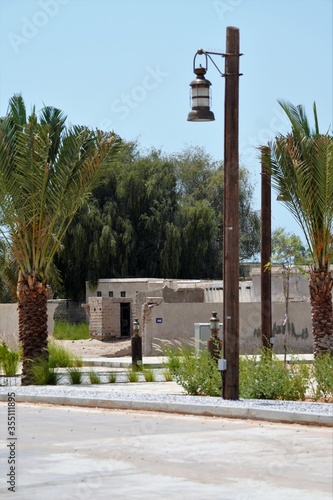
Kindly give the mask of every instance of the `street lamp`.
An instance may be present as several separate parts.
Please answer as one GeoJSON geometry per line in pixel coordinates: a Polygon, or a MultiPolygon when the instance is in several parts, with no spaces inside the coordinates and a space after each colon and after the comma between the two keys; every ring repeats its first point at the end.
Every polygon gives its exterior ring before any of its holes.
{"type": "Polygon", "coordinates": [[[221,76],[225,77],[224,132],[224,202],[223,217],[224,223],[223,238],[223,354],[224,352],[222,395],[225,399],[239,399],[239,148],[238,144],[239,80],[239,56],[239,29],[234,27],[227,27],[226,36],[226,53],[211,52],[199,49],[195,56],[193,66],[197,55],[205,55],[205,68],[199,67],[194,69],[197,78],[191,82],[192,100],[192,110],[188,116],[188,121],[214,121],[214,115],[210,110],[210,89],[211,83],[204,78],[208,68],[208,59],[213,63],[221,76]],[[212,55],[221,56],[225,58],[225,70],[223,74],[213,60],[212,55]]]}
{"type": "Polygon", "coordinates": [[[140,367],[142,364],[142,338],[140,335],[140,326],[139,322],[137,318],[136,317],[133,323],[133,335],[131,339],[132,361],[132,369],[136,369],[140,367]]]}
{"type": "Polygon", "coordinates": [[[219,339],[218,336],[220,324],[220,320],[217,316],[217,312],[213,311],[215,312],[212,312],[212,316],[209,321],[211,336],[208,340],[207,343],[208,352],[209,352],[211,357],[217,362],[220,355],[221,349],[221,344],[219,339]]]}

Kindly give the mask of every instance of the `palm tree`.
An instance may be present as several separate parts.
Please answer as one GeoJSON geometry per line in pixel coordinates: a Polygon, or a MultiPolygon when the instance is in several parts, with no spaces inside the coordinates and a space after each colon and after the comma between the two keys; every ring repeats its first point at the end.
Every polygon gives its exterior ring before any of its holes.
{"type": "Polygon", "coordinates": [[[30,384],[30,365],[38,357],[48,358],[47,329],[47,312],[48,282],[54,257],[61,245],[69,225],[78,209],[105,172],[113,156],[117,142],[112,134],[105,134],[99,131],[94,132],[84,127],[73,126],[66,129],[65,122],[66,118],[60,110],[53,107],[44,107],[37,116],[34,108],[28,117],[24,102],[20,95],[14,95],[10,100],[7,115],[0,120],[0,237],[7,242],[18,267],[18,283],[17,287],[19,324],[19,340],[22,347],[23,360],[22,385],[30,384]]]}
{"type": "Polygon", "coordinates": [[[279,194],[281,199],[303,230],[310,253],[312,262],[310,269],[309,285],[312,314],[312,324],[314,340],[314,354],[329,352],[333,355],[333,327],[332,294],[333,279],[331,267],[333,256],[333,138],[329,133],[321,134],[319,130],[317,112],[314,104],[314,116],[315,128],[311,129],[303,107],[295,106],[288,102],[280,101],[279,103],[291,122],[291,132],[286,135],[279,134],[270,146],[271,150],[270,167],[272,179],[272,184],[279,194]]]}

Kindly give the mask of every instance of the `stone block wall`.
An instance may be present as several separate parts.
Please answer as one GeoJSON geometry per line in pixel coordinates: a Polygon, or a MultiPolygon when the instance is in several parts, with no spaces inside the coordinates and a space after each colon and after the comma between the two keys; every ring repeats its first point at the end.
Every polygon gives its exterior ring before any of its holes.
{"type": "Polygon", "coordinates": [[[87,310],[90,319],[89,323],[90,327],[90,336],[98,340],[109,340],[121,337],[120,303],[127,303],[132,301],[126,298],[126,299],[103,297],[89,297],[87,310]]]}

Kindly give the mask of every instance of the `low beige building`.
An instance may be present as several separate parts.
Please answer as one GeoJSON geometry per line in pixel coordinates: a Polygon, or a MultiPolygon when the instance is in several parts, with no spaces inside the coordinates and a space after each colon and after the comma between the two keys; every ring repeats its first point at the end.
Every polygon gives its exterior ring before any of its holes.
{"type": "MultiPolygon", "coordinates": [[[[90,318],[90,331],[93,338],[106,340],[131,336],[133,319],[138,318],[143,339],[143,354],[147,356],[157,354],[159,345],[165,340],[188,340],[195,337],[195,324],[208,324],[212,311],[217,311],[219,317],[222,318],[223,302],[223,281],[148,279],[107,279],[99,280],[97,287],[92,290],[87,283],[86,295],[87,299],[86,310],[90,318]]],[[[285,300],[283,290],[283,271],[277,267],[272,269],[272,303],[274,350],[278,353],[282,353],[286,339],[290,350],[296,353],[311,353],[313,349],[311,318],[307,277],[294,271],[290,276],[289,322],[285,317],[285,300]]],[[[260,347],[261,306],[260,301],[260,269],[253,269],[250,280],[239,282],[240,317],[240,353],[251,353],[260,347]]]]}
{"type": "MultiPolygon", "coordinates": [[[[129,338],[132,333],[133,319],[138,318],[143,339],[143,355],[148,356],[159,352],[157,346],[164,340],[188,340],[195,337],[196,324],[207,324],[214,310],[222,320],[223,300],[223,281],[145,279],[103,279],[98,282],[97,288],[91,290],[87,283],[85,308],[90,325],[91,337],[105,341],[120,338],[129,338]]],[[[292,273],[290,280],[289,327],[286,332],[285,317],[285,301],[283,291],[283,271],[278,267],[272,269],[272,329],[275,340],[274,349],[277,353],[282,353],[286,335],[289,349],[296,353],[313,353],[313,346],[311,316],[307,278],[306,274],[292,273]]],[[[240,353],[253,353],[260,345],[261,304],[260,299],[260,269],[254,268],[251,274],[251,279],[239,282],[240,316],[240,353]]],[[[0,339],[15,347],[18,342],[18,317],[16,304],[0,304],[0,339]]],[[[71,310],[66,301],[48,301],[49,334],[53,333],[54,320],[61,308],[68,314],[65,319],[72,320],[69,314],[71,310]]],[[[78,310],[82,307],[77,307],[74,316],[78,319],[78,310]]]]}

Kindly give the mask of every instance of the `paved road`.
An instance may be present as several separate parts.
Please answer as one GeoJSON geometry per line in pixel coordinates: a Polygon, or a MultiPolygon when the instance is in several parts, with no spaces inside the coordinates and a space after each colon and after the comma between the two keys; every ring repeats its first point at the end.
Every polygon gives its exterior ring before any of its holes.
{"type": "Polygon", "coordinates": [[[270,423],[184,415],[175,415],[118,410],[108,410],[21,404],[16,405],[17,434],[18,440],[15,444],[15,457],[18,466],[15,472],[16,493],[7,491],[6,476],[9,470],[8,458],[10,451],[7,438],[7,405],[0,402],[0,498],[20,500],[67,500],[102,499],[157,500],[161,499],[192,500],[247,500],[251,499],[280,500],[332,500],[332,473],[333,441],[332,428],[270,423]]]}

